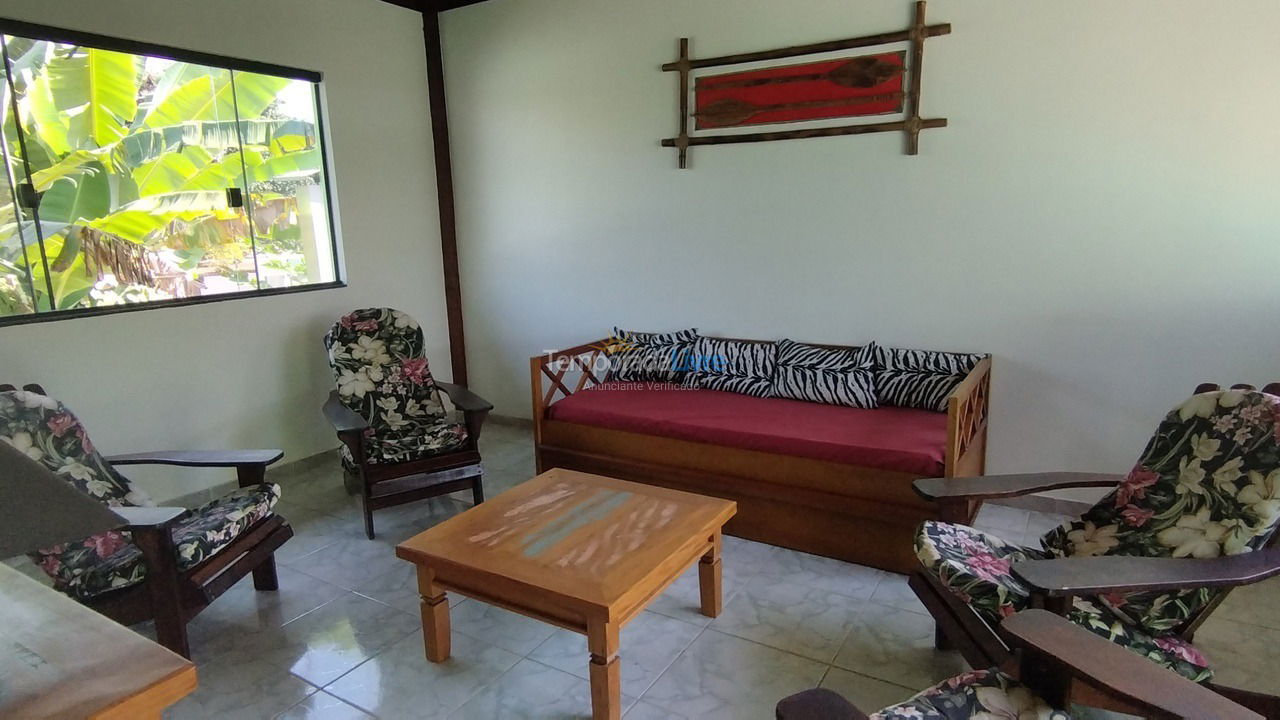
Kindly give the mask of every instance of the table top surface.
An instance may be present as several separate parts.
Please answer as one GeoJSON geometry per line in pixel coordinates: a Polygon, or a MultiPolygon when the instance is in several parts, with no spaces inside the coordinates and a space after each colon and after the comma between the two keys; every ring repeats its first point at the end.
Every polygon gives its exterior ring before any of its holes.
{"type": "Polygon", "coordinates": [[[563,469],[552,469],[398,545],[397,556],[435,570],[442,584],[459,574],[514,581],[524,588],[607,608],[648,579],[661,582],[665,565],[690,559],[684,556],[703,547],[736,512],[736,502],[563,469]]]}
{"type": "Polygon", "coordinates": [[[134,718],[155,715],[196,687],[196,667],[186,659],[7,566],[0,564],[0,611],[5,619],[0,625],[0,718],[134,718]]]}

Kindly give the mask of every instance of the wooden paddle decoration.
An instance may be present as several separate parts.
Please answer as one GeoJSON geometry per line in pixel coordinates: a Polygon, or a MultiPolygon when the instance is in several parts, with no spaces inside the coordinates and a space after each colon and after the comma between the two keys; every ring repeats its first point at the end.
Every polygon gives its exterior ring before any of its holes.
{"type": "Polygon", "coordinates": [[[794,102],[760,105],[741,100],[731,99],[719,101],[693,113],[705,126],[720,127],[737,125],[763,112],[806,108],[841,107],[851,105],[897,101],[903,99],[903,92],[885,94],[824,100],[794,102]]]}
{"type": "Polygon", "coordinates": [[[905,154],[917,155],[921,130],[947,127],[946,118],[922,117],[921,106],[924,46],[927,40],[952,33],[950,23],[926,23],[926,0],[914,0],[912,21],[902,29],[793,46],[710,57],[692,57],[688,38],[679,38],[676,60],[661,65],[663,71],[677,73],[676,96],[679,110],[676,136],[661,139],[661,146],[676,149],[678,167],[687,168],[690,148],[704,145],[726,145],[796,139],[900,132],[904,136],[905,154]],[[731,66],[748,67],[695,78],[694,72],[731,66]],[[780,65],[774,61],[814,55],[813,60],[780,65]],[[833,124],[831,120],[860,117],[874,121],[833,124]],[[694,129],[735,128],[735,133],[712,131],[693,135],[694,129]],[[753,125],[776,126],[759,132],[740,132],[753,125]],[[862,56],[836,55],[853,49],[865,49],[862,56]],[[905,43],[905,50],[877,48],[905,43]],[[781,123],[793,124],[789,130],[775,127],[781,123]],[[899,112],[901,118],[884,117],[899,112]]]}
{"type": "MultiPolygon", "coordinates": [[[[714,78],[703,78],[698,80],[696,84],[699,88],[716,89],[741,88],[809,81],[828,81],[845,88],[872,88],[902,74],[905,69],[901,62],[895,64],[875,56],[864,56],[850,60],[827,72],[767,78],[757,78],[732,81],[716,82],[714,78]]],[[[898,53],[900,59],[904,53],[898,53]]]]}

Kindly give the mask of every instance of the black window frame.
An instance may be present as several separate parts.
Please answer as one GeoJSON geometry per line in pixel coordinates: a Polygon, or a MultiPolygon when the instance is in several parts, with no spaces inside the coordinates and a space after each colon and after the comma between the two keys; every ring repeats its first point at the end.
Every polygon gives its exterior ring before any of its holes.
{"type": "Polygon", "coordinates": [[[340,254],[340,234],[336,212],[336,194],[330,164],[326,119],[327,105],[324,101],[322,72],[200,51],[189,50],[167,45],[110,36],[0,17],[0,35],[11,35],[42,41],[80,45],[112,51],[154,57],[236,71],[275,76],[314,83],[316,100],[316,129],[319,140],[322,173],[325,185],[326,208],[335,281],[280,288],[269,288],[106,306],[47,311],[0,317],[0,327],[47,322],[132,312],[175,308],[234,300],[240,300],[346,288],[345,265],[340,254]]]}

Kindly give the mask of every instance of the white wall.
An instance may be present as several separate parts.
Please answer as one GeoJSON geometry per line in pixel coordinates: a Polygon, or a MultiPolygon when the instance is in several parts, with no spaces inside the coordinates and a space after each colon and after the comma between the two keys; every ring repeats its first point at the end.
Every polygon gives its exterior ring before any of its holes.
{"type": "Polygon", "coordinates": [[[690,36],[695,58],[900,29],[910,21],[908,0],[493,0],[445,14],[443,21],[471,382],[505,413],[529,416],[527,356],[604,336],[612,325],[655,331],[697,326],[707,333],[992,352],[996,358],[989,467],[994,472],[1056,468],[1123,470],[1134,460],[1158,417],[1202,380],[1262,383],[1280,378],[1280,282],[1280,92],[1279,4],[1271,0],[1145,0],[1113,1],[932,0],[929,19],[954,24],[954,34],[927,42],[924,115],[949,117],[950,128],[924,132],[920,157],[905,157],[900,136],[884,135],[692,149],[691,170],[675,170],[675,153],[657,143],[676,132],[675,75],[658,69],[675,56],[677,37],[690,36]]]}
{"type": "MultiPolygon", "coordinates": [[[[0,0],[0,16],[315,70],[323,72],[349,288],[0,328],[0,382],[39,382],[78,412],[99,447],[108,453],[163,448],[282,447],[287,462],[337,445],[318,408],[332,385],[320,338],[339,314],[356,307],[386,304],[411,312],[423,326],[436,375],[449,378],[448,350],[420,15],[376,0],[219,0],[215,2],[160,0],[0,0]]],[[[193,492],[225,474],[133,471],[160,500],[193,492]]]]}

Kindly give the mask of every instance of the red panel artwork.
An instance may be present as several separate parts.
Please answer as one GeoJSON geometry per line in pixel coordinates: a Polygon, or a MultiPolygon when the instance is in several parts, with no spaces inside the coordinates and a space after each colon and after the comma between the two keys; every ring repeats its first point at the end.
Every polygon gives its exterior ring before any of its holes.
{"type": "Polygon", "coordinates": [[[696,79],[694,115],[698,129],[746,126],[842,117],[878,115],[903,112],[903,92],[904,52],[885,53],[703,77],[696,79]]]}

